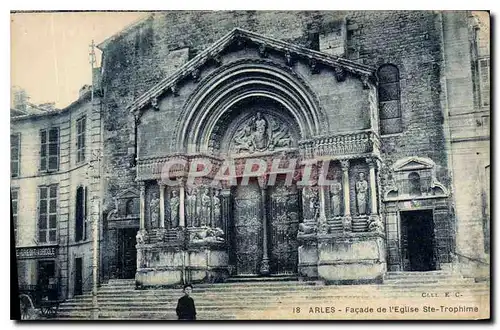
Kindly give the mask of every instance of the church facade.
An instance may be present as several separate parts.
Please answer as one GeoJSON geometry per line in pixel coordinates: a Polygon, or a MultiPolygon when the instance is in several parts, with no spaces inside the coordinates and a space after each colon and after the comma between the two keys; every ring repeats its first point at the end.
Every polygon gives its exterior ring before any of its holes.
{"type": "Polygon", "coordinates": [[[462,233],[455,209],[456,193],[453,188],[452,140],[449,136],[451,95],[467,93],[469,87],[452,79],[448,64],[454,60],[448,49],[460,34],[469,47],[471,13],[401,12],[175,12],[155,13],[99,45],[103,52],[102,97],[104,128],[104,240],[101,246],[103,278],[136,278],[137,287],[223,281],[230,277],[290,276],[323,280],[328,283],[382,281],[386,271],[425,271],[451,269],[457,261],[457,232],[462,233]]]}

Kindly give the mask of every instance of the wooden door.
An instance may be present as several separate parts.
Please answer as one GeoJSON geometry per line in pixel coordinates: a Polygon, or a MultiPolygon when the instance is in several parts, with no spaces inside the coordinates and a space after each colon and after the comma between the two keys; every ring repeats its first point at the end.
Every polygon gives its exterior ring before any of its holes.
{"type": "Polygon", "coordinates": [[[235,249],[236,267],[236,271],[237,275],[258,275],[260,264],[262,257],[262,222],[260,189],[257,182],[251,182],[249,185],[236,187],[234,198],[234,226],[233,245],[235,249]]]}
{"type": "Polygon", "coordinates": [[[298,192],[295,185],[286,187],[283,181],[278,181],[276,186],[269,188],[269,205],[268,209],[270,229],[270,266],[272,275],[286,275],[297,273],[298,251],[297,237],[299,221],[299,201],[298,192]]]}

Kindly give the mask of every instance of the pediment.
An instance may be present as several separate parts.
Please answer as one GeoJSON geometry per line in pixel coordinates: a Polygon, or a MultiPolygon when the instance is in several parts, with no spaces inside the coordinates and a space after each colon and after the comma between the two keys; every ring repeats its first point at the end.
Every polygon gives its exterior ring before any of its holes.
{"type": "Polygon", "coordinates": [[[346,73],[359,77],[363,82],[363,86],[368,86],[370,81],[375,81],[375,69],[369,66],[346,59],[338,56],[317,51],[276,39],[265,36],[238,28],[236,28],[224,36],[183,65],[169,76],[154,86],[129,105],[127,109],[132,112],[136,112],[149,105],[156,109],[158,105],[158,97],[165,93],[177,94],[177,89],[180,82],[184,79],[192,79],[195,81],[199,80],[201,67],[209,63],[220,65],[222,55],[231,47],[241,48],[242,47],[254,47],[258,49],[260,55],[266,58],[266,52],[272,51],[283,54],[283,62],[290,66],[293,66],[294,61],[301,60],[307,61],[313,71],[320,66],[325,66],[333,68],[336,77],[339,81],[345,79],[346,73]]]}
{"type": "Polygon", "coordinates": [[[432,169],[435,167],[435,163],[431,159],[427,158],[419,157],[406,157],[408,158],[401,159],[395,162],[392,169],[396,172],[401,171],[412,171],[417,170],[432,169]]]}
{"type": "Polygon", "coordinates": [[[119,199],[126,199],[135,198],[139,198],[139,192],[137,189],[133,188],[129,188],[118,194],[116,198],[119,199]]]}

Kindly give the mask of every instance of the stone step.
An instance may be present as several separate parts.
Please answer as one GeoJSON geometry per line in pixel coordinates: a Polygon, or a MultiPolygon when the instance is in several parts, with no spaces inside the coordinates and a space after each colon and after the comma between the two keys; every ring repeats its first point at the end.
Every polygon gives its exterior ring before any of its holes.
{"type": "Polygon", "coordinates": [[[440,270],[437,270],[433,271],[390,271],[386,273],[386,276],[398,275],[405,276],[433,276],[437,275],[454,276],[460,276],[459,274],[455,274],[449,271],[440,270]]]}
{"type": "MultiPolygon", "coordinates": [[[[349,291],[370,290],[377,289],[388,290],[404,288],[405,289],[420,288],[425,289],[434,288],[438,285],[439,288],[453,289],[458,287],[469,288],[484,286],[488,286],[487,284],[470,282],[472,283],[465,283],[461,282],[457,283],[444,283],[426,281],[419,283],[414,283],[410,282],[400,283],[401,282],[358,286],[329,286],[323,287],[319,286],[303,287],[302,286],[296,287],[291,286],[287,287],[275,287],[271,286],[263,287],[241,287],[235,288],[228,286],[220,286],[216,288],[198,288],[194,290],[196,294],[216,292],[245,293],[245,294],[249,293],[262,294],[278,292],[291,292],[312,290],[313,291],[326,290],[349,291]]],[[[117,290],[113,289],[99,290],[99,296],[115,295],[134,294],[142,292],[145,294],[157,294],[161,292],[176,294],[181,294],[181,290],[170,290],[166,289],[150,290],[136,290],[132,288],[117,290]]]]}
{"type": "MultiPolygon", "coordinates": [[[[136,319],[144,321],[145,320],[176,320],[177,318],[175,311],[159,311],[137,312],[99,312],[99,320],[131,320],[136,319]]],[[[204,320],[228,320],[237,318],[231,314],[223,314],[219,312],[197,312],[197,319],[204,320]]],[[[62,320],[83,319],[90,320],[92,311],[83,311],[81,312],[63,313],[59,313],[56,320],[62,320]]]]}
{"type": "MultiPolygon", "coordinates": [[[[354,297],[340,296],[332,296],[316,297],[312,296],[294,297],[282,297],[282,299],[274,300],[264,299],[253,301],[233,302],[216,300],[195,299],[197,308],[201,310],[214,307],[221,308],[241,308],[245,309],[254,308],[258,309],[273,304],[281,304],[285,305],[322,303],[326,301],[334,303],[341,303],[347,300],[353,301],[357,300],[361,301],[383,299],[415,298],[416,299],[423,298],[421,293],[413,295],[401,295],[396,294],[387,296],[358,296],[354,297]]],[[[107,301],[103,302],[98,302],[102,310],[158,310],[162,310],[166,308],[175,308],[177,300],[171,301],[145,301],[141,303],[131,301],[111,302],[107,301]]],[[[59,307],[59,311],[92,309],[92,303],[75,304],[67,303],[59,307]]],[[[483,292],[472,294],[461,293],[461,299],[477,299],[481,297],[488,297],[490,292],[483,292]]],[[[445,297],[443,292],[440,298],[445,297]]]]}
{"type": "MultiPolygon", "coordinates": [[[[249,297],[242,301],[228,296],[213,295],[211,296],[194,296],[193,298],[201,305],[220,304],[220,303],[236,305],[241,304],[247,305],[264,303],[269,302],[283,301],[283,299],[292,299],[295,301],[337,300],[348,299],[365,299],[413,297],[414,298],[422,297],[422,295],[432,293],[442,297],[448,292],[453,293],[460,292],[463,297],[489,296],[489,289],[472,291],[459,289],[450,291],[440,290],[435,290],[427,292],[423,291],[413,292],[399,291],[401,292],[383,293],[378,292],[372,293],[358,294],[348,295],[344,294],[324,293],[317,294],[313,293],[306,293],[299,295],[280,295],[273,299],[264,296],[258,297],[249,297]]],[[[175,304],[180,296],[170,297],[155,296],[157,297],[132,296],[134,297],[116,297],[98,300],[101,305],[110,306],[135,305],[133,306],[150,305],[175,304]]],[[[68,301],[62,304],[61,307],[69,307],[74,308],[80,306],[91,306],[93,300],[89,299],[88,300],[68,301]]]]}
{"type": "MultiPolygon", "coordinates": [[[[298,283],[298,276],[289,275],[291,276],[268,276],[264,277],[260,276],[237,276],[231,277],[226,280],[226,283],[230,283],[245,284],[252,283],[258,285],[262,283],[271,283],[283,285],[290,285],[294,283],[298,283]],[[292,283],[289,282],[292,281],[292,283]]],[[[302,283],[304,282],[299,282],[302,283]]]]}

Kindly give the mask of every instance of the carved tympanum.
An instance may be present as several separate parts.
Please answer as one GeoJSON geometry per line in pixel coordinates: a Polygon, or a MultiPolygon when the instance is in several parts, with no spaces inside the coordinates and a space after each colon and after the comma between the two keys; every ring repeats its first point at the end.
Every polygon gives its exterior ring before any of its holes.
{"type": "Polygon", "coordinates": [[[232,150],[237,153],[246,152],[252,153],[256,151],[260,152],[265,151],[271,151],[280,148],[289,147],[292,142],[291,136],[286,124],[271,116],[257,112],[256,115],[245,121],[237,130],[233,138],[232,145],[232,150]]]}

